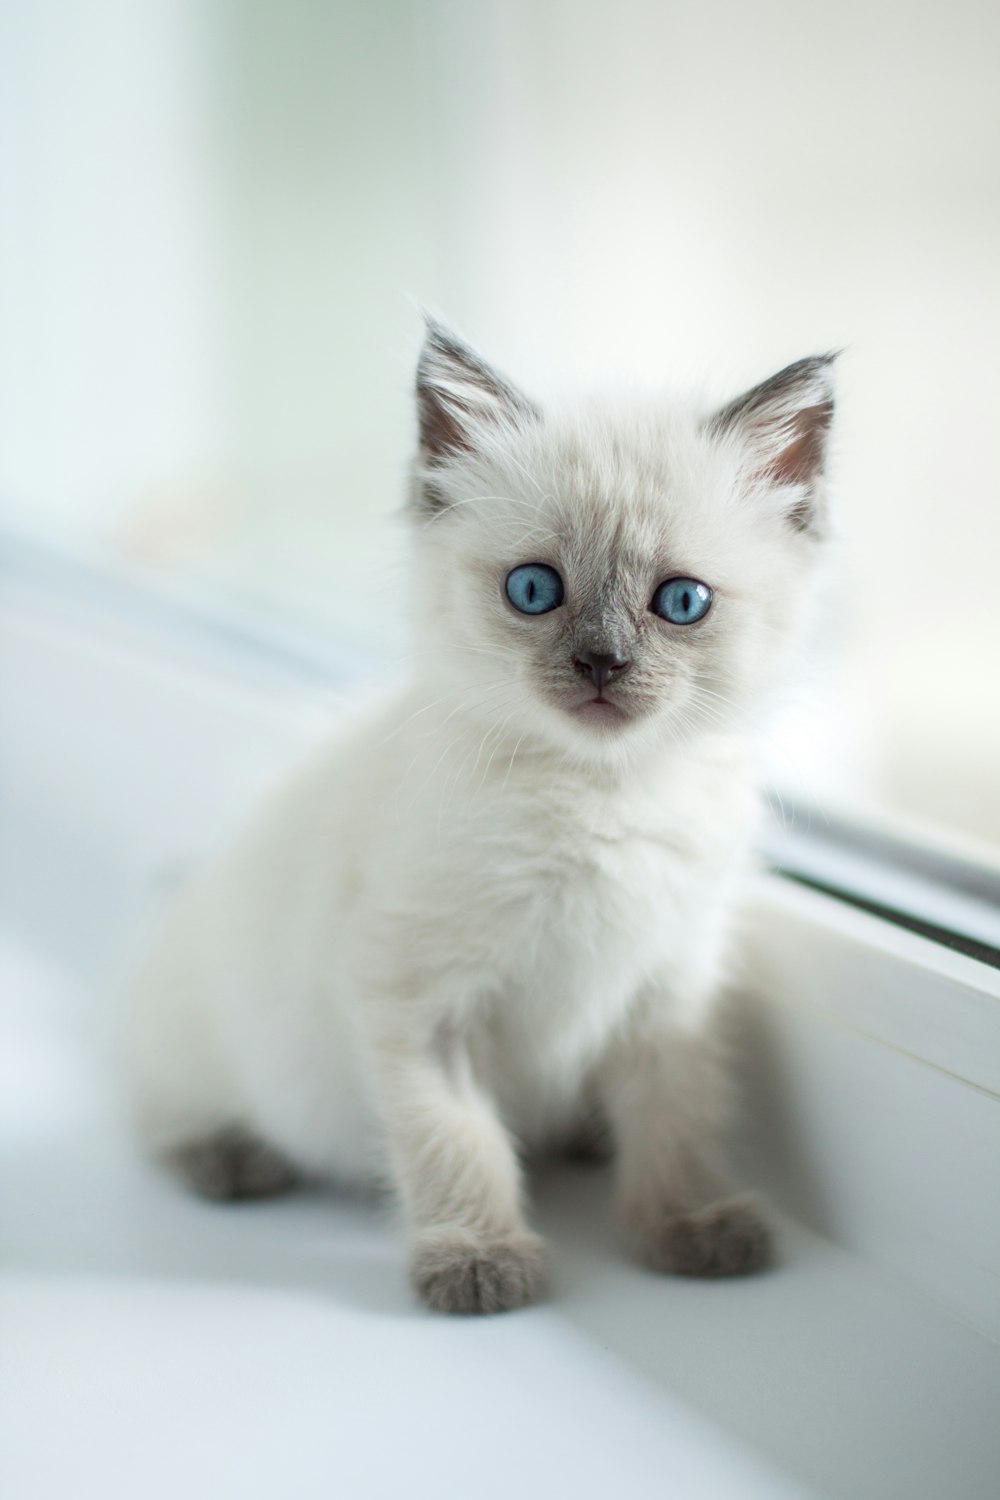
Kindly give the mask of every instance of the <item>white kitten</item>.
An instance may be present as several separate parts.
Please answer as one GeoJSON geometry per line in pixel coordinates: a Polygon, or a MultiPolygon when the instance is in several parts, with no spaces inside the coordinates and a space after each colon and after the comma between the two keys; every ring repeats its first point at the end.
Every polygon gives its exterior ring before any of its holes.
{"type": "Polygon", "coordinates": [[[412,486],[417,669],[409,688],[350,724],[335,744],[263,810],[242,841],[186,892],[143,971],[133,1020],[133,1074],[140,1124],[150,1146],[211,1197],[241,1197],[283,1189],[301,1172],[394,1183],[406,1217],[413,1285],[433,1308],[489,1312],[530,1302],[544,1289],[544,1245],[525,1223],[518,1149],[567,1146],[604,1124],[616,1149],[623,1217],[641,1258],[660,1270],[713,1276],[756,1269],[769,1256],[768,1230],[751,1202],[729,1197],[719,1151],[726,1093],[713,1022],[732,896],[755,812],[750,723],[780,673],[806,600],[824,526],[823,465],[832,405],[830,356],[801,361],[715,415],[658,406],[539,409],[443,328],[430,324],[417,375],[421,446],[412,486]]]}

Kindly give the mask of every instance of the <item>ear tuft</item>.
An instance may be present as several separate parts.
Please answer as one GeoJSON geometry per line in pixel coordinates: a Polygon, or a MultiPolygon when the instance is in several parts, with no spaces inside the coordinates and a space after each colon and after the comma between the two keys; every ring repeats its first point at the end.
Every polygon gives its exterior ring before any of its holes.
{"type": "Polygon", "coordinates": [[[428,316],[425,340],[418,363],[416,381],[421,457],[425,463],[436,463],[451,453],[475,450],[477,430],[485,426],[538,420],[540,414],[534,403],[448,329],[428,316]]]}
{"type": "Polygon", "coordinates": [[[816,529],[819,487],[825,468],[829,433],[834,413],[833,365],[837,356],[835,352],[799,360],[727,405],[710,420],[709,429],[715,435],[731,435],[742,441],[751,456],[754,478],[777,487],[794,487],[797,493],[788,513],[789,522],[800,530],[816,529]]]}

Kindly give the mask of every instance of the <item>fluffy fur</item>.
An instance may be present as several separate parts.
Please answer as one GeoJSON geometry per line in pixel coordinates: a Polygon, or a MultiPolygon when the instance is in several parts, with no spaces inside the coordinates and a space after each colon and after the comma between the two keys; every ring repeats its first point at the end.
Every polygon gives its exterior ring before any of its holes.
{"type": "Polygon", "coordinates": [[[544,1291],[544,1246],[526,1225],[519,1152],[569,1146],[606,1124],[617,1158],[621,1213],[638,1255],[653,1268],[697,1276],[746,1272],[767,1262],[770,1236],[757,1208],[730,1194],[720,1153],[726,1091],[715,1017],[732,901],[754,817],[754,730],[798,630],[824,528],[823,461],[832,408],[830,357],[803,361],[716,413],[664,404],[539,408],[446,330],[430,324],[417,375],[420,447],[412,482],[415,671],[409,686],[348,723],[335,744],[262,809],[243,839],[186,890],[143,970],[134,1007],[132,1070],[139,1123],[150,1148],[210,1196],[240,1197],[289,1187],[299,1172],[394,1184],[406,1219],[413,1286],[434,1309],[491,1312],[533,1301],[544,1291]],[[541,615],[518,614],[504,594],[508,570],[527,561],[555,566],[566,585],[563,606],[541,615]],[[670,625],[649,608],[658,584],[678,574],[705,581],[715,593],[708,616],[692,626],[670,625]],[[603,687],[586,664],[595,652],[625,663],[603,687]]]}

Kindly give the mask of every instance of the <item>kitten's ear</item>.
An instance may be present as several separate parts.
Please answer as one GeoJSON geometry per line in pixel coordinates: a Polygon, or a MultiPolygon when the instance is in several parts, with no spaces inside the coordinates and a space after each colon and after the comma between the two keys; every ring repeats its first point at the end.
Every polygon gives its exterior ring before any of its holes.
{"type": "Polygon", "coordinates": [[[421,458],[430,464],[456,451],[475,451],[477,430],[506,423],[538,420],[540,414],[533,403],[450,331],[428,317],[425,341],[418,362],[416,381],[421,458]]]}
{"type": "Polygon", "coordinates": [[[754,477],[776,487],[790,487],[788,519],[799,530],[812,530],[817,528],[820,483],[825,467],[828,436],[834,412],[833,367],[835,352],[799,360],[732,402],[712,417],[708,429],[716,435],[730,435],[741,441],[749,455],[754,477]]]}

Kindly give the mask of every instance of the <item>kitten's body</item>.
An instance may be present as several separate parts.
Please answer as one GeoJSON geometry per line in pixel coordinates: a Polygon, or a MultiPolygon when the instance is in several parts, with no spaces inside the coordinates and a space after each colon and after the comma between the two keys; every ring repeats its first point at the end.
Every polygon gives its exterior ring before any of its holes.
{"type": "Polygon", "coordinates": [[[492,1310],[532,1299],[542,1287],[541,1244],[524,1226],[516,1148],[569,1145],[599,1118],[609,1121],[618,1151],[623,1212],[642,1256],[661,1268],[715,1274],[752,1268],[766,1257],[766,1232],[752,1207],[727,1197],[718,1151],[725,1096],[712,1019],[725,953],[731,887],[744,859],[755,804],[747,716],[771,681],[805,593],[801,580],[815,543],[788,514],[815,492],[816,473],[773,475],[793,427],[763,454],[745,431],[707,430],[701,419],[597,416],[546,422],[464,348],[433,329],[422,369],[424,487],[418,490],[418,645],[428,647],[411,687],[347,725],[337,744],[277,797],[236,846],[185,895],[145,968],[136,1006],[133,1053],[140,1121],[149,1142],[209,1192],[229,1197],[286,1185],[293,1169],[395,1184],[409,1222],[413,1280],[428,1303],[448,1309],[492,1310]],[[712,581],[715,619],[699,638],[647,615],[651,586],[679,571],[712,581]],[[508,569],[533,558],[553,558],[566,581],[566,607],[519,619],[501,594],[508,569]],[[603,686],[586,650],[612,643],[625,681],[603,686]]]}
{"type": "MultiPolygon", "coordinates": [[[[703,963],[714,978],[724,886],[742,850],[749,809],[749,780],[727,746],[669,758],[634,786],[518,751],[512,766],[513,740],[462,770],[440,753],[444,742],[457,747],[456,728],[409,717],[424,705],[412,689],[368,716],[273,800],[242,839],[183,898],[148,968],[158,990],[169,966],[188,966],[168,1006],[155,1001],[140,1017],[144,1062],[150,1081],[162,1069],[165,1095],[146,1092],[145,1128],[165,1148],[189,1136],[196,1111],[205,1132],[242,1122],[309,1169],[357,1180],[386,1170],[358,1022],[370,986],[404,983],[411,968],[435,975],[435,997],[419,1001],[422,1030],[458,1027],[519,1142],[536,1148],[569,1143],[587,1118],[593,1069],[644,978],[664,965],[703,963]],[[211,1090],[195,1075],[192,1100],[178,1111],[183,1074],[215,1055],[211,1090]],[[164,1029],[184,1026],[179,1046],[164,1029]]],[[[705,1018],[696,1011],[677,1020],[696,1026],[705,1018]]]]}

